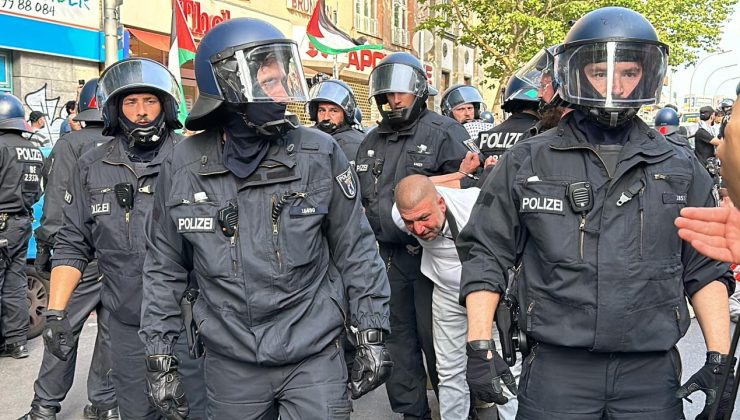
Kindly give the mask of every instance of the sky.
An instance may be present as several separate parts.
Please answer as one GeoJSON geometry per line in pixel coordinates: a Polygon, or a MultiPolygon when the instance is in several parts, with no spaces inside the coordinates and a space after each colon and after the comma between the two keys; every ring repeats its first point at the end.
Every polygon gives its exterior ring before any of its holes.
{"type": "Polygon", "coordinates": [[[734,51],[719,55],[700,54],[697,62],[698,66],[691,66],[687,68],[683,65],[679,66],[673,79],[672,88],[677,95],[678,103],[682,103],[682,97],[691,92],[698,95],[711,97],[715,95],[736,99],[735,88],[740,80],[740,2],[734,8],[734,12],[729,20],[724,25],[724,32],[719,46],[720,50],[734,51]],[[691,77],[694,72],[693,86],[690,89],[691,77]],[[735,66],[727,68],[719,68],[734,64],[735,66]],[[725,81],[735,77],[739,79],[725,81]],[[706,83],[706,92],[703,91],[706,83]]]}

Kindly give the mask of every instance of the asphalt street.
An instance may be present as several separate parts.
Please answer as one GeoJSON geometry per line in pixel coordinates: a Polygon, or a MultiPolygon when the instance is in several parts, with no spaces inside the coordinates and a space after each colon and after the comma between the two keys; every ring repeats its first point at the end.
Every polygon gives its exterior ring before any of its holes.
{"type": "MultiPolygon", "coordinates": [[[[14,420],[21,416],[28,410],[33,394],[33,382],[36,377],[41,360],[43,343],[40,337],[29,342],[30,358],[19,360],[0,358],[0,420],[14,420]]],[[[92,316],[83,330],[74,385],[63,404],[61,413],[56,417],[60,420],[81,420],[82,409],[87,402],[85,386],[87,371],[91,357],[96,331],[96,318],[92,316]]],[[[700,329],[695,318],[687,335],[678,345],[682,358],[684,381],[703,365],[706,351],[700,329]]],[[[384,388],[380,388],[354,402],[353,420],[380,420],[401,418],[391,411],[384,388]]],[[[702,393],[692,395],[693,404],[684,401],[686,419],[692,419],[700,412],[705,400],[702,393]]],[[[731,418],[740,420],[740,408],[736,407],[731,418]]],[[[433,395],[430,391],[429,396],[435,410],[437,405],[433,395]]],[[[484,419],[496,418],[490,411],[485,414],[484,419]]],[[[435,419],[440,418],[435,414],[435,419]]]]}

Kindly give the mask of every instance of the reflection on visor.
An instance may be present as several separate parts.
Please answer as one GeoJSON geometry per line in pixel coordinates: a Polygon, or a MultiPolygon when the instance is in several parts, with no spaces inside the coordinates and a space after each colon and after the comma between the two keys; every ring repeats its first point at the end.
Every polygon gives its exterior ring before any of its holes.
{"type": "Polygon", "coordinates": [[[339,84],[328,81],[326,82],[322,82],[312,87],[309,95],[311,101],[325,101],[334,103],[346,109],[349,104],[353,102],[349,92],[339,84]]]}
{"type": "Polygon", "coordinates": [[[542,50],[529,60],[529,62],[516,72],[515,75],[526,82],[534,86],[541,86],[542,81],[541,81],[543,74],[552,74],[553,70],[553,64],[548,53],[544,50],[542,50]]]}
{"type": "Polygon", "coordinates": [[[253,47],[249,49],[235,51],[233,56],[213,64],[217,79],[223,95],[227,102],[236,103],[259,102],[293,102],[306,101],[306,95],[307,89],[296,45],[291,43],[253,47]]]}
{"type": "Polygon", "coordinates": [[[449,94],[446,100],[452,110],[462,104],[473,103],[483,103],[483,100],[478,90],[470,86],[462,86],[449,94]]]}
{"type": "Polygon", "coordinates": [[[371,74],[370,79],[370,96],[373,96],[386,93],[411,93],[417,96],[420,96],[422,88],[426,80],[422,78],[414,68],[404,64],[386,64],[376,68],[371,74]]]}
{"type": "Polygon", "coordinates": [[[179,105],[180,97],[180,91],[179,86],[170,72],[159,63],[146,59],[131,59],[115,63],[104,72],[99,79],[96,94],[98,102],[102,108],[106,100],[123,89],[150,88],[154,91],[161,91],[170,95],[179,105]]]}

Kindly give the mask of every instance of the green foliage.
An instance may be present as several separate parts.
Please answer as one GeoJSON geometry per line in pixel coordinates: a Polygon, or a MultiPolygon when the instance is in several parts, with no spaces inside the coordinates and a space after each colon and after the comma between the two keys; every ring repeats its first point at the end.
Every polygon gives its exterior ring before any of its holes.
{"type": "Polygon", "coordinates": [[[541,49],[562,42],[569,28],[568,22],[576,20],[591,10],[606,6],[621,6],[630,8],[644,15],[655,27],[662,41],[669,45],[670,65],[688,65],[696,62],[699,51],[713,51],[720,38],[722,29],[738,0],[707,2],[702,0],[465,0],[419,0],[419,3],[426,4],[430,10],[429,17],[419,26],[439,34],[450,33],[459,35],[456,42],[479,49],[478,63],[483,65],[488,76],[487,85],[498,85],[524,64],[541,49]]]}

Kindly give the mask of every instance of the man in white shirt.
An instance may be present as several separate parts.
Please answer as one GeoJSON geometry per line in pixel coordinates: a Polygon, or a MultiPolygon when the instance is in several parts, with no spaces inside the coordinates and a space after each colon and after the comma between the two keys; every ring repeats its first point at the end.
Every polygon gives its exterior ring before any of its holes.
{"type": "MultiPolygon", "coordinates": [[[[466,375],[467,312],[459,303],[459,293],[461,273],[461,264],[454,241],[457,233],[464,228],[480,192],[480,188],[456,189],[435,186],[430,179],[422,175],[410,175],[399,182],[395,191],[395,202],[392,211],[394,222],[402,230],[418,238],[422,249],[421,272],[434,283],[432,306],[434,348],[437,355],[437,369],[439,377],[439,400],[441,420],[459,420],[475,416],[474,411],[470,409],[470,398],[466,375]]],[[[516,414],[516,401],[513,393],[505,393],[511,400],[504,406],[499,407],[501,419],[514,418],[516,414]]]]}

